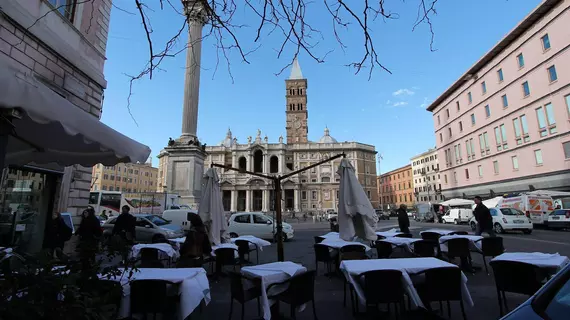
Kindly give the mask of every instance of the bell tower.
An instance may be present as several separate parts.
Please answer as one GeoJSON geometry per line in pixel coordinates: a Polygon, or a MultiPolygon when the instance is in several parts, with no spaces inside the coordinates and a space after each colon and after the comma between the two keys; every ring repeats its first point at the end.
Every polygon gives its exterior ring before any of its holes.
{"type": "Polygon", "coordinates": [[[286,122],[287,144],[302,143],[307,143],[308,129],[307,93],[307,80],[303,76],[297,58],[295,58],[293,62],[291,72],[289,77],[286,81],[286,122]]]}

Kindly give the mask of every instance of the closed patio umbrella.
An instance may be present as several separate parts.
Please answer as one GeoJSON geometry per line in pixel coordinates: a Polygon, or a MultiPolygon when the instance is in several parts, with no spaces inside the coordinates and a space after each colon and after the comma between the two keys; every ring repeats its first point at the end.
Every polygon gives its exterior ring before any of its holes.
{"type": "Polygon", "coordinates": [[[217,245],[221,244],[221,236],[227,228],[225,221],[223,203],[219,183],[219,179],[217,173],[213,168],[209,168],[204,175],[204,185],[205,187],[199,204],[198,213],[207,228],[210,241],[217,245]]]}
{"type": "Polygon", "coordinates": [[[372,241],[378,239],[375,233],[376,225],[378,218],[374,209],[363,188],[356,177],[354,168],[347,159],[342,159],[337,172],[340,176],[339,205],[338,215],[339,233],[340,238],[346,241],[352,241],[356,237],[364,240],[368,240],[372,241]]]}

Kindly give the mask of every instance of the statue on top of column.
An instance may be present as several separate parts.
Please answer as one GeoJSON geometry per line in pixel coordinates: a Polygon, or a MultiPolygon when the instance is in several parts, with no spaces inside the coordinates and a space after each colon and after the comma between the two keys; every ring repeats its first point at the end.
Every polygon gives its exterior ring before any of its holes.
{"type": "Polygon", "coordinates": [[[205,9],[202,1],[198,0],[181,0],[184,9],[184,13],[187,17],[189,21],[193,21],[200,22],[204,24],[209,20],[208,18],[206,9],[205,9]]]}

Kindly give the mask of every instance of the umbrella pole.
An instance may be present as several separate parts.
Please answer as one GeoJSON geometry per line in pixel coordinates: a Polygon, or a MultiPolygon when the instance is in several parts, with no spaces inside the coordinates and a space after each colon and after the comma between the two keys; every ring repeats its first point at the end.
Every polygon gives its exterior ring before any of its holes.
{"type": "Polygon", "coordinates": [[[9,120],[0,115],[0,183],[3,176],[3,170],[5,166],[5,161],[7,153],[9,135],[12,130],[12,125],[9,120]]]}
{"type": "Polygon", "coordinates": [[[282,200],[281,191],[281,182],[279,178],[273,178],[275,187],[274,191],[275,195],[275,204],[276,219],[277,225],[276,227],[277,231],[276,233],[277,237],[277,241],[278,261],[284,261],[284,249],[283,245],[282,222],[282,217],[281,198],[282,200]]]}

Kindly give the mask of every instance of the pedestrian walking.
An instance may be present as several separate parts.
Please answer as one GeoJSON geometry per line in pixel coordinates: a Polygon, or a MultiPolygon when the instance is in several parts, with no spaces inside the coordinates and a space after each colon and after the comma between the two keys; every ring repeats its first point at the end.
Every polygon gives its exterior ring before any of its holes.
{"type": "Polygon", "coordinates": [[[48,222],[46,242],[46,246],[50,251],[50,256],[53,257],[54,255],[61,260],[65,259],[65,254],[64,256],[63,249],[66,241],[67,241],[71,238],[72,234],[72,230],[65,222],[59,212],[54,212],[52,215],[52,219],[48,222]]]}
{"type": "Polygon", "coordinates": [[[122,251],[124,261],[126,261],[128,257],[130,246],[132,246],[134,243],[136,235],[136,218],[130,214],[130,209],[128,205],[124,205],[121,210],[121,214],[116,218],[115,224],[112,231],[112,247],[118,251],[122,251]]]}
{"type": "Polygon", "coordinates": [[[495,237],[495,233],[493,229],[493,224],[492,217],[490,211],[482,202],[481,197],[477,196],[473,199],[476,204],[476,207],[473,213],[475,218],[477,222],[477,226],[476,235],[480,235],[484,232],[488,233],[491,237],[495,237]]]}
{"type": "Polygon", "coordinates": [[[90,207],[82,212],[82,220],[75,234],[80,238],[76,249],[79,253],[82,262],[85,269],[87,269],[95,263],[95,258],[99,248],[99,244],[102,234],[101,226],[99,220],[95,215],[94,209],[90,207]]]}
{"type": "MultiPolygon", "coordinates": [[[[185,240],[180,249],[180,258],[177,267],[192,268],[202,267],[204,256],[210,256],[212,251],[211,242],[203,222],[199,215],[195,214],[190,214],[189,218],[191,226],[185,240]]],[[[221,265],[219,271],[221,274],[221,265]]]]}
{"type": "Polygon", "coordinates": [[[409,229],[410,223],[409,218],[407,214],[407,207],[405,204],[401,204],[398,210],[397,209],[398,222],[400,230],[400,232],[406,233],[410,233],[409,229]]]}

